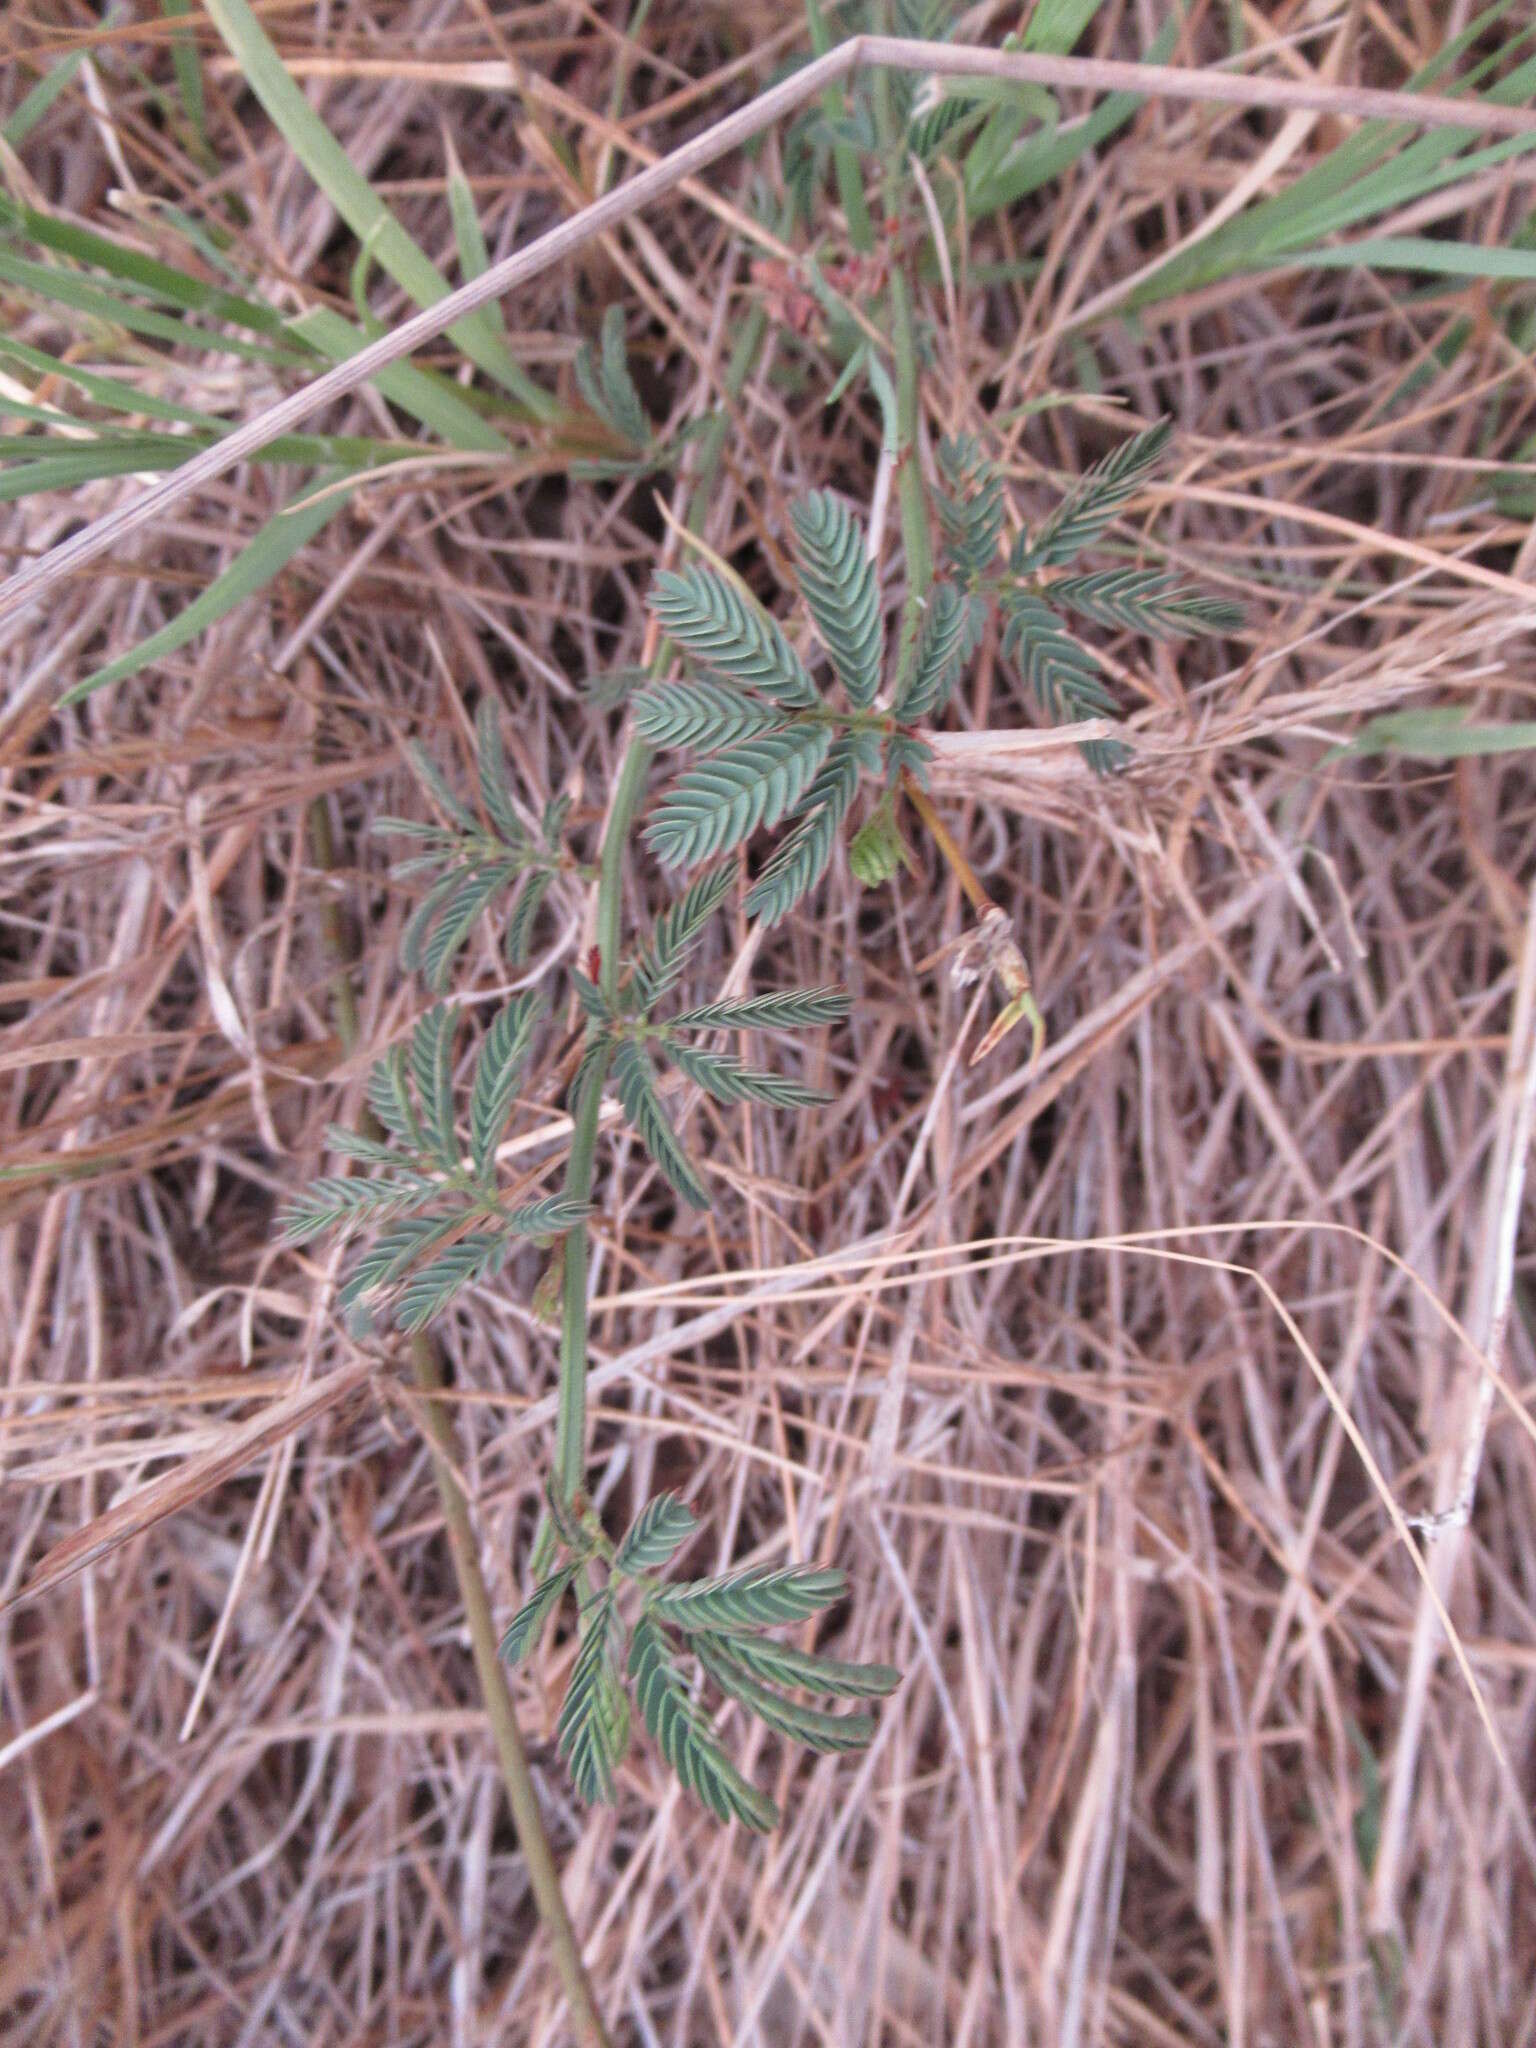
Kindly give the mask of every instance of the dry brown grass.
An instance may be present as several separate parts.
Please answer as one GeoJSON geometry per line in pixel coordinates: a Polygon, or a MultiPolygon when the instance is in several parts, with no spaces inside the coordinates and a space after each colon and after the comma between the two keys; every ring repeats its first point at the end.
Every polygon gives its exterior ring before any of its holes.
{"type": "MultiPolygon", "coordinates": [[[[1063,748],[1001,745],[1033,712],[1002,665],[980,660],[934,782],[947,818],[1024,941],[1052,1032],[1040,1063],[965,1062],[980,1027],[945,968],[965,907],[941,864],[868,898],[838,869],[821,902],[761,943],[718,932],[699,984],[846,981],[858,1008],[824,1053],[835,1105],[811,1119],[694,1109],[717,1205],[684,1227],[621,1144],[596,1240],[596,1487],[612,1508],[680,1483],[710,1524],[699,1556],[838,1556],[856,1589],[837,1647],[907,1671],[865,1759],[747,1758],[789,1816],[767,1843],[720,1830],[638,1749],[613,1811],[578,1811],[551,1750],[563,1648],[515,1685],[576,1924],[615,2039],[639,2044],[1510,2043],[1536,2041],[1536,1841],[1526,1808],[1536,1736],[1536,1523],[1522,1170],[1536,1054],[1536,804],[1521,755],[1438,767],[1321,756],[1362,717],[1412,700],[1528,717],[1530,534],[1494,509],[1488,478],[1529,432],[1536,384],[1484,286],[1417,292],[1364,271],[1268,272],[1121,321],[1083,314],[1218,204],[1275,133],[1237,111],[1151,103],[1115,147],[990,230],[972,258],[1040,258],[1028,285],[963,288],[928,385],[935,432],[1080,387],[1085,359],[1138,417],[1176,413],[1178,459],[1157,527],[1175,556],[1251,606],[1238,668],[1198,651],[1121,650],[1142,765],[1106,787],[1063,748]],[[1409,1538],[1401,1519],[1451,1505],[1487,1419],[1471,1523],[1409,1538]],[[1464,316],[1475,330],[1447,368],[1436,351],[1464,316]]],[[[4,860],[0,1322],[7,1350],[0,1595],[36,1590],[60,1544],[85,1568],[0,1619],[0,2012],[15,2043],[558,2043],[565,2024],[480,1712],[414,1402],[390,1344],[359,1352],[332,1314],[338,1255],[276,1248],[274,1205],[320,1164],[324,1123],[356,1112],[363,1059],[338,1063],[327,919],[355,940],[362,1040],[376,1054],[420,1007],[395,960],[404,907],[369,818],[421,805],[401,744],[418,737],[463,772],[473,701],[494,692],[530,794],[571,787],[595,827],[620,735],[579,700],[582,677],[637,656],[660,531],[649,488],[517,483],[480,464],[364,491],[267,595],[169,662],[70,713],[48,712],[59,685],[160,623],[284,497],[282,476],[248,467],[62,594],[5,649],[4,860]],[[342,865],[320,876],[308,819],[324,805],[342,865]]],[[[597,172],[604,127],[453,82],[453,69],[515,54],[661,151],[766,73],[732,59],[794,27],[794,9],[658,7],[629,44],[622,11],[393,0],[267,16],[286,56],[332,58],[324,114],[429,248],[447,248],[441,128],[474,179],[493,254],[568,211],[572,188],[539,123],[597,172]]],[[[644,305],[647,394],[680,418],[716,403],[723,356],[755,284],[731,221],[675,200],[507,308],[529,362],[561,364],[606,299],[644,305]]],[[[554,1342],[528,1309],[533,1262],[447,1322],[460,1459],[498,1609],[514,1605],[551,1438],[554,1342]]],[[[879,425],[796,380],[779,345],[737,409],[707,539],[726,552],[778,533],[793,490],[873,488],[879,425]]],[[[200,191],[122,66],[169,71],[159,30],[102,33],[103,119],[50,117],[22,170],[54,207],[110,225],[110,185],[197,205],[200,191]]],[[[346,299],[350,243],[235,80],[209,67],[210,123],[251,218],[239,257],[256,277],[346,299]]],[[[1408,0],[1282,47],[1276,73],[1397,85],[1443,11],[1408,0]]],[[[1011,429],[1017,503],[1103,451],[1116,411],[1087,397],[1011,429]]],[[[130,479],[3,509],[0,566],[9,570],[140,487],[130,479]]],[[[1523,216],[1522,160],[1459,196],[1458,234],[1496,242],[1523,216]]],[[[575,958],[589,905],[573,888],[544,927],[543,959],[575,958]]],[[[162,351],[161,394],[203,403],[213,373],[162,351]]],[[[506,984],[488,929],[460,981],[479,998],[506,984]]],[[[1344,132],[1302,115],[1282,180],[1344,132]]],[[[1138,47],[1142,9],[1107,7],[1102,54],[1138,47]]],[[[1306,9],[1246,9],[1253,38],[1293,38],[1306,9]]],[[[1180,62],[1219,55],[1218,10],[1200,12],[1180,62]]],[[[275,394],[231,363],[231,415],[275,394]]],[[[776,157],[711,180],[734,207],[776,157]]],[[[375,432],[382,409],[360,397],[325,423],[375,432]]],[[[660,891],[637,859],[632,907],[660,891]]]]}

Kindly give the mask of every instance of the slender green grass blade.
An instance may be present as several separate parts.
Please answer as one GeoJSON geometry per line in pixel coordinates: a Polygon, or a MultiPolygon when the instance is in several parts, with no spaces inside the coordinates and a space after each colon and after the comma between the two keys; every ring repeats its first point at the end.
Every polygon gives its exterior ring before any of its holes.
{"type": "Polygon", "coordinates": [[[0,336],[0,359],[72,386],[101,407],[120,412],[170,422],[215,428],[220,424],[213,416],[192,408],[181,406],[107,376],[73,365],[11,337],[0,336]]]}
{"type": "MultiPolygon", "coordinates": [[[[0,502],[12,502],[41,491],[70,490],[105,477],[157,473],[173,469],[214,438],[206,435],[178,437],[147,435],[101,435],[59,446],[60,435],[30,437],[0,445],[0,502]],[[18,460],[33,449],[48,451],[18,460]]],[[[258,463],[299,462],[355,469],[387,466],[389,461],[408,458],[411,448],[338,437],[296,437],[268,444],[250,458],[258,463]]],[[[0,400],[0,413],[25,413],[29,410],[0,400]]],[[[56,416],[40,415],[46,424],[57,427],[56,416]]]]}
{"type": "MultiPolygon", "coordinates": [[[[460,275],[467,282],[482,275],[489,268],[490,258],[481,227],[472,189],[464,174],[450,137],[445,137],[449,173],[447,182],[449,205],[457,249],[460,275]]],[[[482,327],[492,348],[508,351],[508,333],[499,302],[493,302],[469,316],[469,321],[482,327]]]]}
{"type": "MultiPolygon", "coordinates": [[[[1057,130],[1022,138],[981,188],[966,195],[972,223],[1009,206],[1064,174],[1079,159],[1117,134],[1146,102],[1143,95],[1125,92],[1107,95],[1086,119],[1063,134],[1057,130]]],[[[1151,65],[1167,64],[1177,43],[1180,24],[1175,18],[1165,24],[1142,60],[1151,65]]]]}
{"type": "MultiPolygon", "coordinates": [[[[357,170],[286,69],[246,0],[204,0],[207,12],[242,69],[246,82],[323,193],[375,260],[422,308],[447,297],[449,287],[437,268],[357,170]]],[[[522,404],[535,419],[548,423],[559,415],[559,403],[527,374],[501,342],[493,342],[484,324],[471,320],[458,322],[447,331],[467,356],[522,404]]]]}
{"type": "MultiPolygon", "coordinates": [[[[210,316],[273,338],[283,337],[285,317],[275,308],[245,294],[225,289],[81,226],[0,196],[0,233],[105,272],[107,276],[163,305],[210,316]]],[[[57,274],[45,269],[45,277],[57,274]]]]}
{"type": "MultiPolygon", "coordinates": [[[[383,371],[373,380],[384,396],[437,433],[453,447],[463,451],[511,454],[510,445],[447,380],[410,363],[399,363],[383,371]]],[[[341,361],[358,352],[371,338],[329,308],[314,307],[290,323],[300,336],[333,361],[341,361]]]]}
{"type": "MultiPolygon", "coordinates": [[[[102,688],[122,680],[187,643],[269,582],[348,503],[345,492],[323,491],[321,495],[309,495],[301,505],[270,520],[204,592],[158,632],[74,685],[63,697],[64,704],[75,704],[102,688]]],[[[337,480],[331,475],[315,480],[320,487],[337,480]]]]}
{"type": "Polygon", "coordinates": [[[176,317],[141,306],[102,285],[63,268],[18,256],[0,247],[0,283],[34,294],[45,303],[66,307],[108,327],[123,330],[180,347],[198,344],[254,362],[272,365],[301,364],[306,359],[295,352],[190,326],[185,316],[176,317]]]}
{"type": "MultiPolygon", "coordinates": [[[[1402,124],[1375,121],[1365,125],[1279,195],[1253,205],[1187,251],[1172,258],[1126,302],[1134,309],[1235,274],[1281,262],[1324,261],[1315,246],[1322,238],[1396,210],[1536,148],[1536,139],[1516,136],[1479,149],[1470,130],[1442,129],[1414,137],[1402,124]]],[[[1518,104],[1536,90],[1536,58],[1528,58],[1487,89],[1486,98],[1496,104],[1518,104]]],[[[1471,88],[1494,72],[1531,33],[1528,29],[1456,81],[1474,106],[1471,88]]],[[[1448,52],[1410,80],[1408,90],[1427,90],[1447,67],[1448,52]]]]}
{"type": "Polygon", "coordinates": [[[65,56],[36,82],[0,128],[0,136],[12,149],[18,149],[71,82],[84,59],[85,51],[79,48],[65,56]]]}
{"type": "Polygon", "coordinates": [[[1021,46],[1027,51],[1066,55],[1071,51],[1100,9],[1104,0],[1039,0],[1024,27],[1021,46]]]}
{"type": "Polygon", "coordinates": [[[1488,246],[1427,237],[1379,237],[1301,252],[1289,260],[1323,268],[1353,268],[1400,269],[1437,275],[1498,280],[1536,281],[1536,250],[1488,246]]]}
{"type": "Polygon", "coordinates": [[[1502,724],[1467,724],[1464,711],[1454,706],[1435,706],[1385,714],[1369,720],[1352,741],[1330,750],[1324,757],[1325,765],[1344,758],[1384,754],[1422,761],[1434,761],[1528,751],[1536,747],[1536,721],[1512,721],[1502,724]]]}
{"type": "MultiPolygon", "coordinates": [[[[201,65],[195,37],[189,33],[172,37],[171,48],[172,64],[182,105],[203,150],[207,152],[206,113],[201,65]]],[[[191,0],[161,0],[161,14],[170,19],[184,19],[192,13],[191,0]]]]}

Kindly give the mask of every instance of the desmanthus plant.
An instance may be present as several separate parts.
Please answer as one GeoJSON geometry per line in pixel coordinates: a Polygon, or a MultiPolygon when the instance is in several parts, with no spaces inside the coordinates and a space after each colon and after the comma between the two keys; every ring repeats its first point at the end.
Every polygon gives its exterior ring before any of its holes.
{"type": "MultiPolygon", "coordinates": [[[[757,862],[745,908],[766,925],[784,919],[823,879],[844,834],[854,875],[866,887],[890,883],[906,856],[899,811],[908,799],[947,857],[969,873],[926,796],[927,739],[982,638],[997,623],[1003,649],[1052,721],[1115,715],[1099,662],[1066,621],[1161,635],[1235,626],[1235,609],[1138,567],[1084,568],[1079,561],[1131,501],[1168,444],[1162,421],[1121,441],[1035,529],[1010,525],[1006,480],[973,438],[943,443],[930,480],[908,459],[902,513],[910,568],[917,519],[941,534],[941,574],[908,591],[901,632],[886,634],[886,597],[863,524],[836,494],[816,491],[789,507],[795,582],[808,630],[776,616],[730,566],[708,555],[656,577],[649,602],[665,639],[648,675],[622,692],[631,726],[595,872],[565,850],[566,807],[556,802],[532,826],[510,781],[493,704],[477,713],[478,810],[461,800],[425,755],[417,763],[445,822],[378,821],[421,848],[397,872],[433,878],[404,933],[403,958],[440,992],[476,919],[495,910],[512,960],[522,960],[544,899],[561,873],[597,880],[596,942],[585,967],[562,970],[581,1023],[565,1093],[573,1128],[562,1190],[502,1182],[499,1160],[548,994],[525,991],[492,1018],[471,1061],[461,1117],[453,1009],[437,1003],[371,1072],[369,1131],[332,1133],[334,1145],[367,1172],[319,1180],[286,1218],[295,1239],[338,1225],[374,1230],[343,1288],[343,1305],[384,1310],[413,1332],[499,1272],[519,1239],[556,1240],[562,1307],[559,1425],[531,1591],[502,1640],[511,1663],[530,1656],[561,1607],[574,1601],[578,1641],[558,1721],[558,1748],[583,1799],[610,1800],[637,1714],[669,1767],[716,1815],[760,1831],[776,1823],[776,1808],[734,1765],[709,1725],[709,1687],[791,1742],[825,1753],[861,1747],[874,1731],[868,1711],[833,1713],[799,1698],[875,1699],[899,1682],[890,1666],[841,1662],[774,1639],[771,1629],[810,1622],[848,1591],[837,1569],[754,1566],[699,1580],[662,1576],[697,1528],[692,1512],[671,1492],[646,1502],[617,1542],[606,1532],[585,1491],[588,1224],[603,1100],[611,1091],[644,1153],[685,1206],[709,1207],[707,1178],[674,1120],[659,1067],[722,1103],[794,1112],[828,1099],[818,1090],[712,1043],[722,1033],[822,1030],[847,1016],[847,997],[829,986],[676,1001],[690,957],[769,830],[788,827],[757,862]],[[636,944],[621,944],[619,885],[657,751],[694,756],[648,809],[640,837],[664,869],[697,872],[636,944]]],[[[588,360],[583,378],[640,448],[645,424],[610,320],[600,368],[588,360]]],[[[1129,746],[1095,739],[1084,749],[1102,774],[1125,766],[1129,746]]]]}

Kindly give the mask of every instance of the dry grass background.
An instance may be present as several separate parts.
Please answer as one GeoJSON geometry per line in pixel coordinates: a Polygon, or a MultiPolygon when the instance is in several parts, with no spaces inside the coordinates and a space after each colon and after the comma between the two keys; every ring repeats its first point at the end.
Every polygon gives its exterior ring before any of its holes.
{"type": "MultiPolygon", "coordinates": [[[[1109,446],[1117,412],[1177,416],[1176,469],[1154,498],[1171,555],[1248,602],[1249,630],[1226,651],[1119,649],[1141,765],[1101,786],[1060,746],[1014,751],[986,736],[1033,722],[1016,682],[985,653],[955,712],[937,785],[946,816],[1026,944],[1052,1033],[1044,1058],[965,1059],[981,1027],[946,969],[965,906],[940,863],[863,897],[846,873],[763,943],[723,925],[698,984],[846,981],[858,1007],[815,1056],[837,1100],[814,1118],[694,1109],[716,1207],[683,1224],[621,1145],[596,1240],[596,1485],[611,1509],[678,1483],[709,1522],[695,1556],[837,1556],[855,1585],[835,1646],[906,1670],[866,1759],[748,1758],[789,1816],[766,1843],[719,1829],[639,1747],[612,1811],[578,1811],[551,1748],[565,1647],[518,1676],[514,1692],[593,1979],[618,2041],[653,2044],[1536,2042],[1536,1582],[1527,1237],[1509,1276],[1532,1040],[1535,803],[1521,755],[1432,764],[1322,756],[1369,713],[1441,700],[1515,717],[1528,705],[1530,536],[1492,491],[1536,416],[1536,380],[1500,297],[1483,284],[1303,267],[1242,276],[1119,319],[1103,296],[1198,227],[1274,141],[1272,122],[1152,100],[1115,144],[985,230],[952,318],[936,283],[929,428],[1006,428],[1019,508],[1109,446]],[[1481,1343],[1500,1369],[1470,1525],[1412,1539],[1446,1594],[1463,1660],[1448,1651],[1399,1519],[1449,1503],[1482,1412],[1481,1343]],[[1023,284],[986,281],[1005,257],[1039,265],[1023,284]]],[[[0,1315],[6,1349],[0,1592],[23,1592],[50,1553],[156,1478],[153,1515],[129,1507],[79,1573],[0,1621],[0,2011],[14,2043],[558,2043],[565,2026],[477,1700],[427,1458],[392,1346],[359,1352],[332,1315],[339,1253],[278,1248],[274,1206],[322,1162],[324,1123],[356,1113],[364,1060],[338,1064],[330,928],[354,945],[361,1038],[374,1055],[420,1008],[394,951],[405,908],[369,819],[424,805],[401,744],[419,738],[461,778],[474,702],[492,692],[530,795],[574,787],[589,840],[617,760],[618,722],[581,701],[583,678],[637,657],[660,532],[650,488],[515,476],[480,458],[366,488],[266,593],[185,651],[70,713],[49,711],[57,686],[161,623],[294,488],[298,472],[245,467],[33,615],[2,656],[15,710],[3,730],[0,1315]],[[328,820],[337,867],[317,868],[312,807],[328,820]]],[[[763,81],[794,8],[657,4],[631,40],[622,7],[343,0],[264,16],[289,62],[323,56],[325,119],[430,250],[447,250],[444,132],[472,180],[493,255],[561,216],[599,173],[604,130],[475,82],[508,49],[660,151],[763,81]]],[[[347,295],[351,239],[204,37],[214,174],[168,144],[134,66],[168,77],[165,37],[121,17],[95,40],[93,93],[63,99],[10,166],[60,211],[156,242],[155,202],[201,207],[225,184],[249,209],[238,260],[284,306],[347,295]]],[[[518,353],[548,376],[619,297],[652,406],[677,419],[717,403],[724,355],[762,280],[730,218],[676,199],[507,307],[518,353]]],[[[551,1436],[554,1339],[530,1314],[533,1254],[446,1323],[460,1464],[499,1612],[514,1606],[551,1436]]],[[[737,405],[706,537],[718,550],[771,549],[791,492],[828,482],[868,501],[879,422],[825,390],[781,338],[737,405]]],[[[1454,8],[1242,8],[1276,75],[1398,85],[1454,8]]],[[[276,395],[265,370],[162,347],[153,388],[240,418],[276,395]]],[[[2,508],[7,568],[140,487],[129,478],[2,508]]],[[[1436,225],[1493,244],[1523,219],[1530,170],[1520,158],[1454,190],[1436,225]]],[[[1263,189],[1291,180],[1345,131],[1299,115],[1263,189]]],[[[1156,8],[1108,5],[1088,46],[1125,55],[1150,42],[1156,8]]],[[[575,959],[589,906],[571,884],[542,928],[541,960],[575,959]]],[[[732,206],[779,171],[774,138],[710,180],[732,206]]],[[[488,927],[460,981],[478,1001],[507,985],[488,927]]],[[[1227,14],[1197,6],[1178,60],[1222,54],[1227,14]]],[[[90,9],[62,0],[6,31],[90,30],[90,9]]],[[[324,424],[394,431],[367,395],[324,424]]],[[[59,345],[58,322],[22,306],[12,331],[59,345]]],[[[636,859],[630,908],[661,899],[657,871],[636,859]]],[[[981,8],[971,33],[995,41],[1015,17],[981,8]]]]}

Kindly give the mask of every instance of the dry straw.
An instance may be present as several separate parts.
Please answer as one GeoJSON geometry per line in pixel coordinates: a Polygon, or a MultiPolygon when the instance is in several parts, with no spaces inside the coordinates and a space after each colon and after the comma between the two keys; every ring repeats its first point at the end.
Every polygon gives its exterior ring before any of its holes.
{"type": "MultiPolygon", "coordinates": [[[[421,314],[375,277],[383,354],[265,361],[75,315],[7,267],[3,398],[91,437],[124,420],[120,467],[6,503],[5,1008],[0,1025],[0,1325],[4,1325],[0,2009],[17,2039],[669,2041],[1512,2041],[1529,2022],[1530,1777],[1531,1333],[1525,1303],[1536,851],[1518,661],[1531,616],[1527,110],[1486,97],[1524,25],[1455,8],[1246,20],[1252,46],[1233,59],[1222,9],[1196,13],[1172,68],[1136,64],[1129,10],[1094,11],[1080,57],[983,52],[1004,76],[1136,95],[1142,110],[996,213],[976,208],[911,296],[928,366],[916,392],[832,382],[864,339],[790,262],[804,229],[759,207],[798,167],[784,127],[746,167],[733,145],[826,81],[872,94],[867,38],[679,146],[699,107],[764,75],[700,8],[555,30],[399,0],[369,13],[263,12],[285,62],[424,248],[447,249],[464,186],[496,263],[421,314]],[[610,1550],[645,1502],[684,1496],[701,1527],[676,1574],[847,1572],[850,1592],[814,1648],[905,1672],[856,1755],[808,1756],[733,1704],[710,1732],[783,1826],[765,1840],[719,1823],[671,1771],[686,1745],[649,1635],[635,1674],[660,1726],[615,1767],[612,1806],[581,1806],[557,1751],[579,1644],[572,1606],[507,1678],[484,1655],[520,1607],[560,1402],[531,1248],[441,1318],[436,1352],[343,1327],[344,1256],[278,1245],[273,1221],[435,1000],[398,962],[425,882],[389,878],[389,815],[460,838],[410,743],[484,826],[474,707],[495,707],[539,903],[520,967],[482,914],[450,963],[464,1134],[478,1049],[523,982],[588,970],[625,719],[577,695],[587,677],[653,665],[657,576],[729,564],[828,679],[798,586],[793,508],[831,486],[872,537],[888,673],[902,660],[911,436],[934,489],[941,442],[971,435],[1002,468],[1006,550],[1110,451],[1169,412],[1173,440],[1094,558],[1038,580],[1153,571],[1244,605],[1228,651],[1076,620],[1119,718],[1043,728],[1041,692],[1081,672],[989,636],[943,710],[925,796],[957,860],[896,790],[891,812],[917,868],[860,891],[847,824],[816,890],[769,927],[722,903],[656,1015],[843,983],[849,1019],[700,1046],[829,1097],[811,1112],[724,1100],[654,1049],[657,1101],[711,1200],[687,1214],[616,1093],[599,1106],[587,1345],[588,1494],[610,1550]],[[60,686],[142,644],[295,494],[319,501],[338,448],[404,441],[365,381],[492,304],[557,425],[450,388],[440,456],[330,496],[264,595],[84,704],[50,713],[60,686]],[[970,1062],[995,996],[974,980],[975,889],[1007,919],[1051,1036],[970,1062]],[[577,292],[622,301],[632,380],[677,469],[645,470],[597,333],[576,377],[577,292]],[[235,430],[145,491],[164,418],[115,412],[72,374],[235,430]],[[450,65],[556,68],[561,88],[444,97],[421,55],[450,65]],[[324,403],[331,436],[264,467],[249,456],[324,403]],[[643,209],[709,149],[709,203],[643,209]],[[1119,736],[1136,765],[1106,783],[1078,749],[1119,736]],[[1463,32],[1428,94],[1392,88],[1463,32]],[[539,834],[569,796],[559,855],[539,834]]],[[[213,63],[202,17],[104,29],[81,14],[69,77],[6,160],[12,198],[206,280],[215,250],[253,294],[343,320],[353,259],[332,206],[213,63]],[[225,234],[189,255],[178,218],[225,234]],[[239,218],[210,164],[238,165],[239,218]]],[[[519,1205],[563,1189],[584,1013],[563,1003],[536,1030],[495,1159],[519,1205]]],[[[687,887],[635,849],[606,898],[631,958],[687,887]]],[[[635,686],[658,735],[720,708],[682,664],[635,686]]],[[[816,206],[827,236],[851,224],[830,124],[816,206]]],[[[910,218],[953,220],[954,178],[935,160],[910,218]]],[[[0,257],[108,275],[8,229],[0,257]]],[[[877,279],[837,240],[823,282],[877,279]]],[[[1109,617],[1124,585],[1077,591],[1109,617]]]]}

